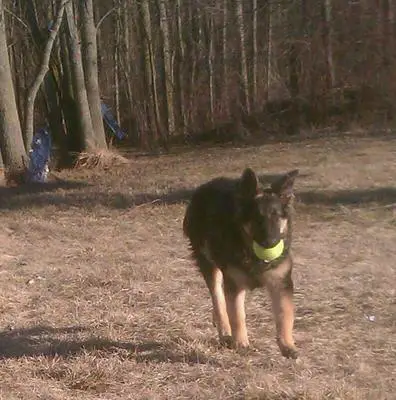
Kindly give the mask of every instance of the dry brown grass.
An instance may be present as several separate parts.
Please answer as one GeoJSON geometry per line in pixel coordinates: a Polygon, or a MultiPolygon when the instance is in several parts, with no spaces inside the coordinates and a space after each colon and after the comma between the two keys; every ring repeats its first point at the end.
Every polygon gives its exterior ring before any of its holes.
{"type": "Polygon", "coordinates": [[[9,187],[17,187],[17,186],[25,184],[27,181],[27,175],[25,169],[21,169],[16,171],[10,171],[6,169],[1,169],[0,167],[0,171],[1,181],[4,181],[6,186],[9,187]]]}
{"type": "Polygon", "coordinates": [[[110,150],[101,150],[97,152],[93,153],[89,152],[85,152],[79,153],[77,159],[75,163],[75,168],[80,168],[91,169],[96,168],[103,169],[107,169],[119,166],[125,166],[129,163],[127,159],[121,155],[117,153],[114,149],[110,150]]]}
{"type": "Polygon", "coordinates": [[[394,137],[351,138],[308,140],[299,144],[275,144],[259,147],[209,149],[155,157],[132,157],[129,165],[108,170],[74,170],[60,174],[65,181],[51,182],[44,191],[41,187],[0,189],[1,230],[0,283],[0,399],[238,399],[291,400],[352,399],[391,400],[395,398],[396,343],[395,312],[396,142],[394,137]],[[274,328],[266,294],[260,291],[251,292],[247,300],[248,328],[254,349],[246,355],[218,347],[215,330],[211,323],[210,301],[204,282],[190,262],[186,242],[182,235],[181,224],[189,191],[198,184],[221,173],[237,176],[247,164],[263,174],[274,174],[298,167],[302,174],[297,184],[299,196],[295,226],[296,339],[301,356],[297,363],[280,357],[274,338],[274,328]]]}

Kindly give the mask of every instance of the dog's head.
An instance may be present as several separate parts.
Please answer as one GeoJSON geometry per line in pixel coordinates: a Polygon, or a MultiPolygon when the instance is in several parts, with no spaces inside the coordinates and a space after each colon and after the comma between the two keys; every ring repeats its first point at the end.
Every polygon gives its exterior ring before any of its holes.
{"type": "Polygon", "coordinates": [[[268,189],[262,189],[259,184],[255,173],[249,168],[244,171],[240,180],[239,191],[239,198],[241,202],[241,210],[245,231],[258,249],[268,250],[275,249],[278,245],[278,253],[281,245],[283,251],[283,237],[286,235],[288,227],[288,211],[290,203],[294,196],[293,191],[294,181],[300,171],[294,170],[289,172],[271,184],[268,189]]]}

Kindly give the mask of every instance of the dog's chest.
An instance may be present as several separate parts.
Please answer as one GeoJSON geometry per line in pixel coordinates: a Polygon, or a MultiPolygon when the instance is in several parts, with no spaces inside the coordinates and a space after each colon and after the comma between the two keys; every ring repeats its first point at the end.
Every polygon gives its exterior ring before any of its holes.
{"type": "Polygon", "coordinates": [[[224,273],[231,278],[238,287],[243,287],[251,290],[257,288],[263,287],[270,283],[275,284],[282,282],[289,273],[291,269],[292,265],[291,259],[288,257],[274,266],[270,266],[255,262],[247,262],[237,266],[231,265],[224,267],[224,273]]]}

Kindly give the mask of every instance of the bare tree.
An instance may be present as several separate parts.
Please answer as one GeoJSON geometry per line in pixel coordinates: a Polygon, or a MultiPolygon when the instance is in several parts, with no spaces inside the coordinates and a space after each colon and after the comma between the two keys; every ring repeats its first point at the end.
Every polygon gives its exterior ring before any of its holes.
{"type": "MultiPolygon", "coordinates": [[[[221,119],[231,118],[230,109],[238,101],[244,112],[258,111],[265,100],[285,99],[290,94],[289,102],[279,102],[294,116],[283,120],[292,120],[303,112],[297,108],[291,113],[291,104],[301,104],[317,122],[327,116],[328,98],[326,91],[341,83],[356,88],[368,84],[381,96],[392,96],[391,84],[395,60],[393,46],[396,37],[395,0],[365,0],[344,2],[328,0],[315,1],[301,0],[234,1],[228,0],[178,0],[171,2],[164,0],[111,0],[74,0],[73,4],[79,8],[79,20],[75,22],[77,39],[81,31],[83,76],[91,121],[82,122],[82,127],[92,125],[92,149],[105,145],[104,135],[100,134],[102,141],[98,143],[97,133],[103,130],[103,123],[99,109],[99,94],[112,100],[117,118],[131,134],[134,144],[142,145],[151,136],[153,145],[159,139],[166,141],[168,134],[199,132],[216,123],[216,112],[221,111],[221,119]],[[96,15],[104,16],[94,25],[92,4],[96,15]],[[101,50],[96,64],[96,46],[101,50]],[[109,24],[107,15],[115,15],[109,24]]],[[[45,25],[49,15],[55,22],[60,0],[8,0],[7,33],[15,93],[23,130],[32,132],[30,114],[25,115],[24,105],[28,86],[35,81],[37,70],[42,67],[43,51],[50,35],[45,25]]],[[[73,142],[73,133],[77,132],[71,151],[77,151],[79,127],[72,126],[85,115],[83,91],[70,90],[68,83],[70,70],[74,80],[78,54],[65,47],[63,33],[59,42],[55,41],[47,73],[37,93],[34,109],[35,118],[41,122],[47,119],[57,141],[73,142]]],[[[80,148],[87,147],[85,138],[80,148]]]]}
{"type": "Polygon", "coordinates": [[[96,29],[94,19],[93,0],[79,0],[82,34],[82,43],[83,57],[82,55],[86,91],[95,139],[95,148],[100,149],[107,148],[106,140],[101,109],[100,93],[98,79],[97,50],[96,29]]]}
{"type": "Polygon", "coordinates": [[[333,56],[333,39],[332,4],[332,0],[323,0],[322,9],[323,17],[324,21],[323,28],[323,38],[326,51],[326,58],[327,74],[328,88],[333,88],[336,84],[335,70],[333,56]]]}
{"type": "Polygon", "coordinates": [[[177,9],[176,7],[177,15],[177,28],[179,47],[178,74],[179,80],[179,95],[180,113],[182,121],[182,132],[184,135],[187,124],[187,114],[185,108],[185,94],[184,71],[184,66],[186,51],[186,45],[184,41],[183,32],[182,6],[182,0],[177,0],[177,9]]]}
{"type": "Polygon", "coordinates": [[[257,0],[252,0],[253,13],[252,30],[252,35],[253,57],[252,65],[253,73],[252,71],[253,79],[253,106],[255,107],[257,106],[258,80],[258,58],[257,35],[257,19],[258,9],[257,0]]]}
{"type": "Polygon", "coordinates": [[[249,115],[250,111],[249,82],[248,75],[247,59],[245,37],[245,26],[244,21],[243,0],[236,0],[236,10],[238,30],[240,42],[240,54],[241,76],[242,84],[244,99],[244,105],[247,112],[249,115]]]}
{"type": "MultiPolygon", "coordinates": [[[[142,27],[137,22],[139,15],[138,9],[136,1],[129,5],[129,0],[122,0],[120,12],[121,22],[120,33],[123,33],[122,38],[122,49],[125,49],[118,57],[122,71],[125,85],[120,85],[121,90],[124,89],[124,94],[128,103],[127,107],[122,111],[129,116],[128,120],[128,127],[130,131],[135,130],[134,120],[137,114],[144,121],[148,120],[141,115],[143,114],[135,109],[138,102],[135,98],[143,91],[140,88],[145,80],[139,80],[140,85],[137,89],[133,84],[134,75],[141,75],[141,61],[143,58],[140,52],[134,51],[132,43],[134,39],[136,43],[140,37],[139,30],[142,27]],[[131,27],[131,20],[134,22],[131,27]]],[[[146,141],[146,135],[140,135],[141,145],[146,141]]],[[[138,132],[134,132],[137,141],[138,139],[138,132]]],[[[141,127],[140,131],[146,131],[141,127]]],[[[122,119],[120,114],[119,120],[122,119]]]]}
{"type": "Polygon", "coordinates": [[[144,33],[144,52],[146,84],[148,91],[148,107],[150,119],[151,131],[153,142],[157,141],[157,133],[161,134],[162,126],[159,105],[157,83],[157,79],[156,66],[154,56],[152,33],[152,27],[150,5],[149,0],[142,0],[141,4],[142,20],[141,18],[142,30],[144,33]]]}
{"type": "Polygon", "coordinates": [[[8,52],[7,47],[7,43],[3,0],[0,0],[0,144],[3,162],[7,170],[8,178],[18,180],[23,176],[26,168],[26,156],[18,114],[13,85],[8,52]]]}
{"type": "Polygon", "coordinates": [[[113,0],[113,4],[117,11],[116,11],[114,19],[115,21],[114,46],[113,50],[114,58],[114,95],[115,109],[117,121],[120,121],[121,117],[120,112],[120,70],[121,56],[120,58],[121,48],[121,5],[119,0],[113,0]]]}
{"type": "Polygon", "coordinates": [[[74,98],[76,104],[80,134],[82,138],[82,144],[85,151],[94,152],[101,147],[101,142],[97,143],[97,138],[93,129],[91,116],[85,84],[84,73],[82,62],[79,34],[75,22],[75,16],[72,2],[66,3],[66,12],[69,32],[68,39],[70,60],[71,74],[74,98]]]}
{"type": "Polygon", "coordinates": [[[35,78],[28,90],[25,103],[23,127],[23,133],[25,144],[25,148],[29,150],[32,141],[34,128],[33,124],[34,114],[34,106],[36,97],[39,89],[49,69],[49,63],[54,43],[59,31],[63,18],[66,3],[72,0],[62,0],[58,2],[58,8],[55,20],[50,29],[48,38],[44,48],[41,61],[35,78]]]}
{"type": "Polygon", "coordinates": [[[267,54],[266,77],[266,84],[267,88],[266,93],[266,100],[269,101],[271,96],[270,95],[272,83],[272,78],[273,72],[272,68],[273,58],[273,28],[274,8],[272,4],[272,0],[267,2],[267,54]]]}
{"type": "Polygon", "coordinates": [[[392,8],[391,0],[380,0],[379,9],[379,24],[381,35],[380,41],[382,44],[382,63],[386,70],[390,63],[390,59],[392,55],[393,44],[393,40],[392,23],[393,16],[392,12],[395,12],[392,8]]]}
{"type": "Polygon", "coordinates": [[[171,48],[169,26],[167,11],[167,0],[159,0],[160,18],[160,22],[162,34],[163,42],[163,52],[165,75],[165,80],[166,100],[168,120],[168,134],[172,137],[175,133],[175,122],[174,99],[174,84],[172,62],[172,52],[171,48]]]}
{"type": "Polygon", "coordinates": [[[227,31],[228,33],[227,27],[229,22],[228,19],[228,0],[223,0],[223,10],[222,33],[222,46],[223,68],[222,72],[223,92],[223,101],[226,114],[228,115],[229,100],[228,89],[228,58],[227,35],[227,31]]]}
{"type": "Polygon", "coordinates": [[[208,35],[209,47],[208,62],[209,84],[209,91],[210,113],[210,120],[213,125],[214,122],[214,117],[215,109],[214,111],[215,95],[215,82],[214,84],[215,78],[215,35],[213,15],[209,15],[208,18],[209,31],[208,35]]]}

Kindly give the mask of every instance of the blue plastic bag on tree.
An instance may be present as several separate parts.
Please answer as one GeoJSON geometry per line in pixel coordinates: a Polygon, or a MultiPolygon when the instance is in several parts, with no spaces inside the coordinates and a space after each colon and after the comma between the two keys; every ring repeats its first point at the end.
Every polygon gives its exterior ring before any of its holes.
{"type": "Polygon", "coordinates": [[[102,102],[101,105],[101,110],[103,118],[107,125],[118,139],[122,140],[126,135],[122,130],[112,114],[110,109],[107,105],[102,102]]]}
{"type": "Polygon", "coordinates": [[[52,145],[51,136],[49,130],[45,128],[40,128],[35,134],[32,141],[31,148],[29,152],[29,156],[28,179],[31,182],[38,182],[43,183],[47,181],[49,170],[49,164],[51,153],[51,149],[52,145]]]}

